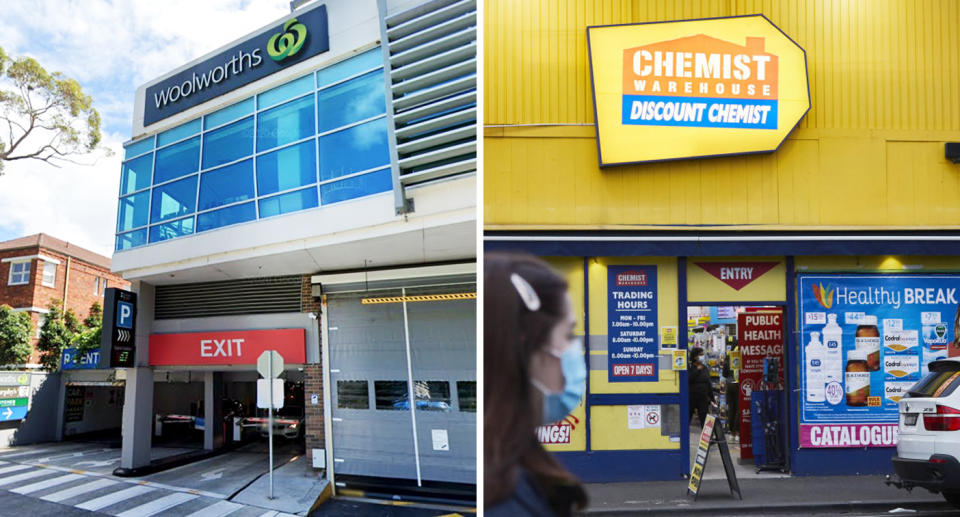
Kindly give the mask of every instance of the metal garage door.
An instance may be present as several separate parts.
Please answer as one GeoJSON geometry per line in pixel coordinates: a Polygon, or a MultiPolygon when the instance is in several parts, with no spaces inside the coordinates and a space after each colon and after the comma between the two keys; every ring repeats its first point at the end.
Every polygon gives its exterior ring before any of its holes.
{"type": "Polygon", "coordinates": [[[327,319],[330,361],[334,471],[338,474],[394,478],[476,484],[476,317],[475,284],[454,285],[374,291],[328,296],[327,319]],[[411,392],[416,403],[411,408],[411,392]]]}

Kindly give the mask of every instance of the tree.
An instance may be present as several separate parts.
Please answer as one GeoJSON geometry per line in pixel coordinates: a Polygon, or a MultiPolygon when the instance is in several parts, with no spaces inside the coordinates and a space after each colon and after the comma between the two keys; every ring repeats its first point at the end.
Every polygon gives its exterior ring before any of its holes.
{"type": "Polygon", "coordinates": [[[40,336],[37,346],[40,356],[41,365],[48,371],[54,371],[58,369],[61,356],[63,349],[68,347],[75,341],[76,335],[82,331],[79,321],[71,309],[64,313],[61,307],[63,302],[54,299],[48,306],[49,311],[40,332],[40,336]]]}
{"type": "Polygon", "coordinates": [[[81,355],[100,347],[102,331],[102,308],[98,302],[94,302],[90,309],[89,315],[83,321],[83,327],[79,333],[74,336],[73,345],[77,350],[77,353],[81,355]]]}
{"type": "Polygon", "coordinates": [[[89,153],[98,148],[101,138],[99,113],[92,106],[92,98],[84,92],[76,80],[66,77],[60,72],[48,72],[36,61],[30,57],[10,58],[0,47],[0,175],[6,162],[29,159],[41,160],[56,166],[63,162],[75,163],[71,157],[89,153]]]}
{"type": "Polygon", "coordinates": [[[0,364],[22,364],[26,362],[32,350],[30,343],[30,338],[33,328],[31,317],[28,312],[16,312],[8,305],[0,305],[0,364]]]}

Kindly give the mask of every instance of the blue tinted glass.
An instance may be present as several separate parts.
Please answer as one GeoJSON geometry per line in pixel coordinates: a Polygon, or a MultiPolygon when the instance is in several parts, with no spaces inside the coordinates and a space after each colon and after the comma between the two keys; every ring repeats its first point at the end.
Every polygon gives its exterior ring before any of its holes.
{"type": "Polygon", "coordinates": [[[156,242],[191,234],[194,228],[194,217],[189,217],[183,219],[150,227],[150,242],[156,242]]]}
{"type": "Polygon", "coordinates": [[[193,212],[197,193],[197,175],[159,187],[153,189],[153,193],[150,222],[157,222],[182,216],[193,212]]]}
{"type": "Polygon", "coordinates": [[[153,154],[151,153],[125,163],[122,166],[121,191],[121,196],[134,191],[140,190],[149,186],[151,179],[151,172],[153,164],[153,154]]]}
{"type": "Polygon", "coordinates": [[[167,144],[178,141],[200,132],[200,128],[201,122],[199,118],[185,124],[161,133],[157,137],[157,146],[160,147],[167,144]]]}
{"type": "Polygon", "coordinates": [[[140,141],[125,146],[124,159],[139,155],[154,148],[154,139],[152,136],[140,141]]]}
{"type": "Polygon", "coordinates": [[[118,251],[128,249],[146,244],[147,238],[147,229],[142,229],[136,231],[123,234],[117,236],[116,239],[115,249],[118,251]]]}
{"type": "Polygon", "coordinates": [[[318,85],[322,87],[381,65],[383,56],[379,47],[359,55],[326,68],[317,72],[317,77],[318,85]]]}
{"type": "Polygon", "coordinates": [[[199,164],[200,136],[188,140],[157,151],[154,179],[154,184],[160,183],[198,171],[199,164]]]}
{"type": "Polygon", "coordinates": [[[257,128],[257,151],[269,149],[295,141],[314,134],[314,99],[312,95],[263,112],[258,115],[257,128]]]}
{"type": "Polygon", "coordinates": [[[319,143],[320,181],[332,179],[345,175],[390,164],[390,160],[387,139],[387,130],[386,119],[379,119],[321,137],[319,143]]]}
{"type": "Polygon", "coordinates": [[[280,195],[265,199],[260,200],[260,218],[268,217],[314,207],[318,206],[317,191],[315,187],[280,195]]]}
{"type": "Polygon", "coordinates": [[[314,83],[312,75],[309,75],[277,87],[262,93],[257,96],[259,110],[265,108],[300,95],[314,89],[314,83]]]}
{"type": "Polygon", "coordinates": [[[256,216],[256,209],[252,202],[203,213],[197,215],[197,232],[201,232],[229,225],[253,220],[256,216]]]}
{"type": "Polygon", "coordinates": [[[203,173],[201,178],[198,210],[204,210],[248,199],[254,198],[253,177],[253,160],[246,160],[218,169],[203,173]]]}
{"type": "Polygon", "coordinates": [[[257,157],[257,192],[261,196],[298,187],[316,182],[317,173],[315,155],[315,141],[311,140],[264,155],[257,157]]]}
{"type": "Polygon", "coordinates": [[[388,168],[382,170],[353,177],[343,180],[326,184],[320,185],[321,198],[324,205],[386,191],[392,190],[392,171],[388,168]]]}
{"type": "Polygon", "coordinates": [[[385,99],[383,74],[382,70],[371,73],[319,92],[318,97],[318,129],[320,133],[354,122],[385,113],[385,99]]]}
{"type": "Polygon", "coordinates": [[[121,232],[146,225],[148,221],[149,199],[150,193],[147,191],[119,199],[117,231],[121,232]]]}
{"type": "Polygon", "coordinates": [[[212,131],[204,135],[203,150],[203,169],[230,162],[251,154],[253,150],[253,116],[229,125],[212,131]]]}
{"type": "Polygon", "coordinates": [[[236,119],[244,115],[252,113],[254,109],[254,101],[252,97],[204,116],[204,129],[208,129],[236,119]]]}

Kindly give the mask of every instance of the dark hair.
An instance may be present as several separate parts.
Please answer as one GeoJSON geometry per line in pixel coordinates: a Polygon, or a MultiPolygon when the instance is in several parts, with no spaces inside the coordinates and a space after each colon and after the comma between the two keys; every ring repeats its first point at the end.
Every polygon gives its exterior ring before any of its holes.
{"type": "Polygon", "coordinates": [[[542,487],[554,512],[560,515],[568,515],[574,506],[581,510],[586,504],[586,494],[574,476],[558,463],[539,443],[535,431],[542,418],[542,397],[531,385],[529,367],[532,354],[547,345],[551,330],[565,318],[567,307],[567,282],[545,262],[533,256],[501,253],[487,253],[484,265],[484,453],[484,502],[488,506],[507,499],[513,494],[522,468],[542,487]],[[535,311],[529,310],[511,281],[512,274],[520,275],[534,290],[542,305],[535,311]]]}
{"type": "Polygon", "coordinates": [[[695,347],[690,349],[690,361],[692,362],[697,360],[698,358],[704,351],[703,349],[698,347],[695,347]]]}

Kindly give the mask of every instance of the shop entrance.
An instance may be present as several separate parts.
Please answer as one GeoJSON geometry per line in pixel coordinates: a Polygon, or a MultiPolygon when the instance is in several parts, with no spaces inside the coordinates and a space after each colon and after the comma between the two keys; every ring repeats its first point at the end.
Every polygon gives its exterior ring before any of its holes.
{"type": "Polygon", "coordinates": [[[383,290],[328,295],[326,317],[330,363],[333,467],[338,486],[366,486],[370,490],[410,491],[448,496],[473,496],[476,474],[476,320],[475,283],[383,290]]]}

